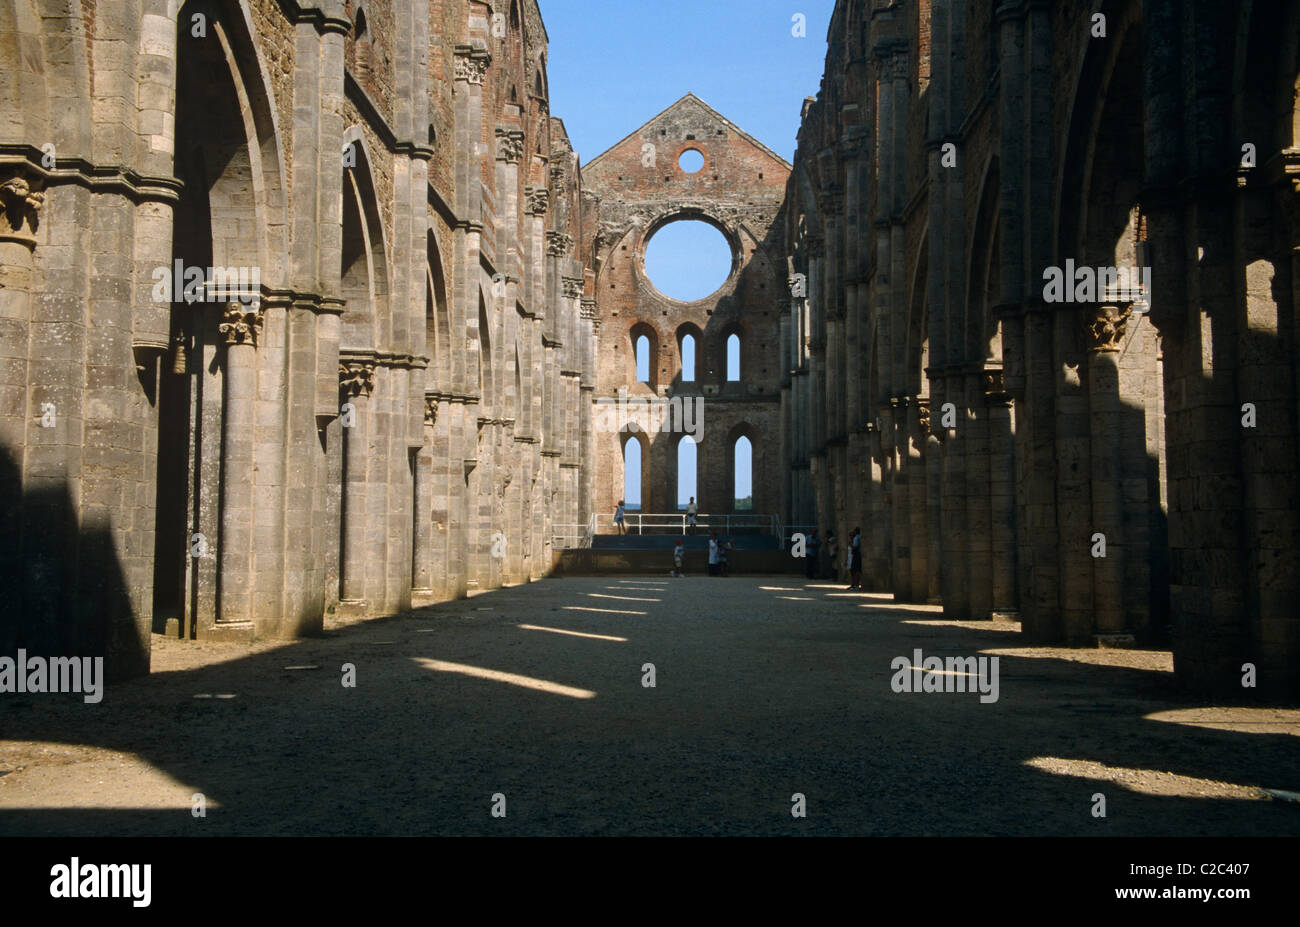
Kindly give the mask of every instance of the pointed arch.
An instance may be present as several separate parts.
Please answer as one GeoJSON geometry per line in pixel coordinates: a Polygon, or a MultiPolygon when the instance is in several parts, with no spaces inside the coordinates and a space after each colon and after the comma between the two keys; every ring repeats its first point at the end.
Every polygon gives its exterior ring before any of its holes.
{"type": "Polygon", "coordinates": [[[726,504],[726,511],[742,514],[758,511],[760,493],[754,463],[759,446],[758,430],[748,421],[740,421],[727,432],[725,452],[725,463],[728,492],[726,504]]]}
{"type": "MultiPolygon", "coordinates": [[[[929,381],[925,371],[929,361],[927,329],[928,321],[928,248],[929,238],[928,222],[922,231],[917,259],[912,272],[910,295],[907,310],[904,359],[904,385],[908,395],[929,396],[929,381]]],[[[876,393],[874,401],[879,402],[883,397],[876,393]]]]}
{"type": "Polygon", "coordinates": [[[628,511],[645,510],[648,502],[646,489],[649,469],[649,444],[645,434],[633,423],[620,432],[620,460],[622,468],[622,477],[621,488],[616,493],[619,498],[624,499],[628,511]]]}
{"type": "Polygon", "coordinates": [[[260,50],[247,6],[226,0],[216,7],[218,15],[212,19],[212,6],[189,0],[178,14],[177,82],[174,156],[178,165],[194,161],[195,149],[201,148],[208,170],[230,181],[225,195],[242,202],[247,198],[245,185],[252,190],[253,229],[235,228],[227,235],[214,236],[214,263],[223,266],[257,266],[264,283],[284,286],[288,273],[288,220],[284,176],[285,170],[278,116],[270,91],[269,71],[260,50]],[[219,111],[233,105],[238,117],[227,114],[218,117],[243,127],[238,137],[228,132],[210,134],[203,130],[219,111]],[[207,38],[193,37],[189,28],[190,14],[201,10],[209,17],[207,38]],[[199,132],[184,132],[181,121],[199,123],[199,132]]]}
{"type": "Polygon", "coordinates": [[[496,410],[495,401],[494,367],[492,352],[492,333],[490,328],[489,315],[484,290],[480,286],[478,306],[479,386],[482,414],[487,415],[496,410]]]}
{"type": "Polygon", "coordinates": [[[429,228],[426,237],[426,349],[430,357],[427,388],[445,391],[450,389],[452,344],[447,285],[439,245],[433,230],[429,228]]]}
{"type": "Polygon", "coordinates": [[[999,320],[993,315],[999,291],[1000,269],[998,243],[999,164],[996,156],[990,156],[982,176],[973,235],[970,239],[966,278],[968,282],[966,305],[967,326],[964,335],[966,343],[965,356],[975,362],[1002,361],[999,320]]]}

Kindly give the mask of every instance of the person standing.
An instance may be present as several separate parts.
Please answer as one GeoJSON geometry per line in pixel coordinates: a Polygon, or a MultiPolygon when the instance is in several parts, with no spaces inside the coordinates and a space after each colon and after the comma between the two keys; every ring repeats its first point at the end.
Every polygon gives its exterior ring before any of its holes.
{"type": "Polygon", "coordinates": [[[862,590],[861,581],[862,562],[860,536],[860,529],[855,527],[851,535],[849,544],[850,550],[850,564],[851,584],[848,589],[862,590]]]}
{"type": "Polygon", "coordinates": [[[734,546],[732,541],[724,538],[719,547],[720,573],[723,577],[728,575],[728,553],[734,546]]]}
{"type": "Polygon", "coordinates": [[[805,571],[807,579],[815,579],[817,575],[818,561],[820,549],[820,541],[818,537],[818,532],[815,527],[807,539],[805,549],[806,567],[805,571]]]}
{"type": "Polygon", "coordinates": [[[624,500],[620,499],[617,504],[614,516],[614,521],[620,534],[626,534],[624,523],[625,519],[625,511],[624,500]]]}
{"type": "Polygon", "coordinates": [[[838,565],[837,560],[839,547],[837,537],[832,529],[828,531],[826,542],[827,554],[827,565],[828,569],[824,577],[832,581],[838,581],[838,565]]]}
{"type": "Polygon", "coordinates": [[[687,533],[693,536],[697,523],[698,507],[695,501],[695,497],[691,496],[686,510],[687,518],[687,533]]]}
{"type": "Polygon", "coordinates": [[[710,576],[718,576],[719,564],[720,550],[716,531],[710,536],[708,551],[708,572],[710,576]]]}
{"type": "Polygon", "coordinates": [[[669,574],[680,578],[684,575],[683,565],[684,555],[683,538],[678,538],[673,552],[674,564],[674,570],[669,574]]]}

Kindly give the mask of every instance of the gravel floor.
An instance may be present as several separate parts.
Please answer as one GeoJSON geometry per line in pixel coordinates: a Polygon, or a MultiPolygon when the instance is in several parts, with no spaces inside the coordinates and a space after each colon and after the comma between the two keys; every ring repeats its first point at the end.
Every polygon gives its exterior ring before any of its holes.
{"type": "Polygon", "coordinates": [[[1300,792],[1300,711],[1188,702],[1174,690],[1168,653],[1113,650],[1076,651],[1021,647],[1014,624],[942,621],[937,610],[787,577],[671,578],[557,578],[383,619],[331,625],[323,639],[238,645],[187,643],[155,637],[152,675],[111,687],[97,706],[73,696],[0,695],[0,834],[456,834],[1229,835],[1300,834],[1300,804],[1260,797],[1260,787],[1300,792]],[[927,656],[999,656],[1000,698],[986,705],[976,693],[894,693],[890,661],[919,649],[927,656]],[[341,685],[344,663],[355,664],[356,687],[341,685]],[[206,818],[192,815],[194,793],[204,794],[206,818]],[[796,792],[804,796],[807,817],[792,816],[796,792]],[[643,686],[645,663],[654,663],[656,687],[643,686]],[[1106,817],[1093,817],[1096,793],[1105,795],[1106,817]],[[505,817],[492,816],[495,793],[504,797],[505,817]]]}

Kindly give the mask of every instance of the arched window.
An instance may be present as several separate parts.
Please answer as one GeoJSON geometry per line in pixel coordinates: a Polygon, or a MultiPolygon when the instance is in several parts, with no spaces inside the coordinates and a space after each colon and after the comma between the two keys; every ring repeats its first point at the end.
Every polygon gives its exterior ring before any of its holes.
{"type": "Polygon", "coordinates": [[[680,342],[681,364],[681,382],[691,382],[695,381],[696,357],[696,340],[693,334],[684,334],[680,342]]]}
{"type": "Polygon", "coordinates": [[[733,507],[736,512],[753,511],[752,447],[749,437],[741,436],[735,440],[733,451],[733,507]]]}
{"type": "Polygon", "coordinates": [[[726,343],[726,382],[739,382],[741,361],[740,352],[740,336],[734,332],[728,336],[726,343]]]}
{"type": "Polygon", "coordinates": [[[640,510],[641,504],[642,449],[640,439],[635,436],[629,436],[624,443],[624,461],[623,498],[626,510],[640,510]]]}
{"type": "Polygon", "coordinates": [[[688,435],[681,438],[677,447],[677,510],[685,510],[691,498],[697,496],[697,459],[698,451],[695,439],[688,435]]]}
{"type": "Polygon", "coordinates": [[[638,382],[650,383],[650,339],[645,335],[638,335],[635,341],[636,378],[638,382]]]}

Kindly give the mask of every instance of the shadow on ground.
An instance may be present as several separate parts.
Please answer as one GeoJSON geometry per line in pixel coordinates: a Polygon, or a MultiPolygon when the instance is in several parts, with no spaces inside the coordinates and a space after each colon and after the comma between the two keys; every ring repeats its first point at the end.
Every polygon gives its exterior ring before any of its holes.
{"type": "MultiPolygon", "coordinates": [[[[277,646],[204,645],[207,663],[112,685],[98,706],[68,696],[3,696],[0,705],[0,834],[327,834],[1295,835],[1300,832],[1300,805],[1251,798],[1259,786],[1300,791],[1300,712],[1274,712],[1268,725],[1226,713],[1216,729],[1151,718],[1152,714],[1207,707],[1178,696],[1170,673],[1151,667],[1076,663],[1067,652],[1023,648],[1008,626],[940,623],[937,608],[892,606],[888,600],[789,577],[731,578],[603,577],[543,581],[351,626],[314,639],[277,646]],[[988,705],[971,693],[895,694],[891,661],[916,649],[939,656],[1000,653],[1000,698],[988,705]],[[795,792],[806,796],[807,818],[790,815],[795,792]],[[194,792],[205,795],[207,817],[190,813],[194,792]],[[356,687],[341,685],[344,663],[355,665],[356,687]],[[1093,817],[1096,792],[1106,797],[1106,818],[1093,817]],[[497,792],[505,797],[505,818],[490,814],[497,792]],[[656,687],[643,686],[647,663],[654,664],[656,687]]],[[[155,637],[155,666],[196,661],[195,645],[155,637]]]]}

